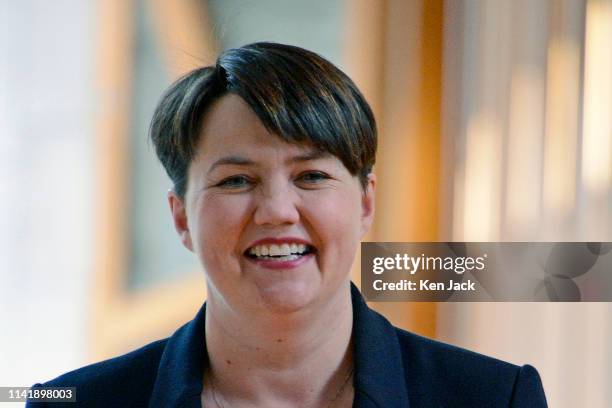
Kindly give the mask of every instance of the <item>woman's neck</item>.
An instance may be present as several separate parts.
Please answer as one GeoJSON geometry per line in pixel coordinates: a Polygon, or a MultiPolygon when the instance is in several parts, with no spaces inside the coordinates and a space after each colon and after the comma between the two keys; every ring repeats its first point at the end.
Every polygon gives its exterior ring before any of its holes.
{"type": "Polygon", "coordinates": [[[255,316],[225,310],[222,303],[209,298],[206,311],[206,343],[209,359],[209,369],[207,373],[216,391],[228,402],[225,406],[238,406],[243,403],[261,406],[326,406],[325,402],[335,398],[352,370],[353,362],[352,348],[350,343],[353,320],[350,287],[344,286],[324,304],[291,314],[259,313],[255,316]]]}

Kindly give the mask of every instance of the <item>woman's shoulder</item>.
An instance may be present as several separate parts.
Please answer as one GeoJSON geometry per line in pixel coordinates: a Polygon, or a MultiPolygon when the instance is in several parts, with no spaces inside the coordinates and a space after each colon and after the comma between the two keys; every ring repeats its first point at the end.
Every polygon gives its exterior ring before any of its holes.
{"type": "MultiPolygon", "coordinates": [[[[37,384],[33,387],[76,387],[76,396],[80,406],[133,406],[146,405],[147,401],[136,401],[137,399],[149,396],[154,385],[160,360],[168,339],[156,341],[126,354],[79,368],[42,384],[37,384]]],[[[28,406],[34,407],[43,405],[29,404],[28,406]]]]}
{"type": "Polygon", "coordinates": [[[397,328],[397,335],[401,350],[407,381],[411,383],[411,387],[426,393],[434,389],[446,396],[447,400],[476,404],[492,397],[497,399],[504,405],[520,406],[524,402],[536,407],[547,406],[540,377],[536,369],[529,365],[520,366],[456,346],[431,339],[397,328]]]}
{"type": "Polygon", "coordinates": [[[409,355],[411,360],[427,365],[430,369],[439,368],[448,368],[450,364],[458,366],[467,365],[474,367],[478,367],[485,370],[490,369],[494,369],[499,374],[506,373],[510,375],[516,374],[516,372],[520,367],[514,364],[447,343],[422,336],[396,327],[397,337],[404,355],[409,355]]]}

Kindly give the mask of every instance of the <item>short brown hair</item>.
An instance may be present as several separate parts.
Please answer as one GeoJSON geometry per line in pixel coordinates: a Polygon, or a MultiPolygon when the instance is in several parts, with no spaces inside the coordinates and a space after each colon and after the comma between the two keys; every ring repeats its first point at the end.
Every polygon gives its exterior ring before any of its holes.
{"type": "Polygon", "coordinates": [[[338,157],[350,173],[358,176],[364,188],[374,163],[377,143],[376,123],[370,107],[351,79],[326,59],[310,51],[294,46],[264,42],[259,42],[228,50],[220,55],[215,65],[196,69],[177,80],[162,97],[153,115],[150,130],[150,137],[155,147],[157,155],[173,183],[175,191],[182,199],[186,191],[188,171],[197,145],[205,112],[212,102],[229,93],[237,94],[249,105],[267,129],[289,143],[307,144],[338,157]]]}

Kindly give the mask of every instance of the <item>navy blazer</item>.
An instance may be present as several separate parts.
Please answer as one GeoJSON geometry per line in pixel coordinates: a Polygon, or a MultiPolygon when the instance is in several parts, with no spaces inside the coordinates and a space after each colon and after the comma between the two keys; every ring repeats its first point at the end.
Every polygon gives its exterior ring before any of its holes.
{"type": "MultiPolygon", "coordinates": [[[[385,318],[368,307],[356,287],[351,285],[354,319],[353,333],[355,366],[354,385],[355,390],[354,407],[366,408],[469,407],[546,407],[546,400],[537,370],[528,365],[518,366],[453,346],[435,341],[394,327],[385,318]]],[[[169,338],[157,341],[122,356],[84,367],[68,373],[48,382],[43,386],[76,386],[76,403],[51,403],[50,407],[183,407],[200,407],[204,368],[207,363],[207,352],[205,346],[205,303],[194,319],[179,329],[169,338]]],[[[44,403],[28,403],[28,407],[43,407],[44,403]]]]}

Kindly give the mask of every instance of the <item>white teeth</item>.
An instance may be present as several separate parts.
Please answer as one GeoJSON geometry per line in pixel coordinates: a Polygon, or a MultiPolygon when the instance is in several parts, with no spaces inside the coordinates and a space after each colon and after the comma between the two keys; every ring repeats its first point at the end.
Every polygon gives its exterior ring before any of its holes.
{"type": "Polygon", "coordinates": [[[291,243],[284,243],[280,245],[258,245],[250,248],[248,252],[250,254],[259,257],[270,256],[279,257],[283,257],[278,259],[283,259],[289,257],[297,256],[303,254],[306,250],[307,246],[303,244],[291,243]]]}
{"type": "Polygon", "coordinates": [[[298,259],[300,255],[292,254],[291,255],[283,256],[277,258],[273,258],[276,260],[281,261],[290,261],[298,259]]]}

